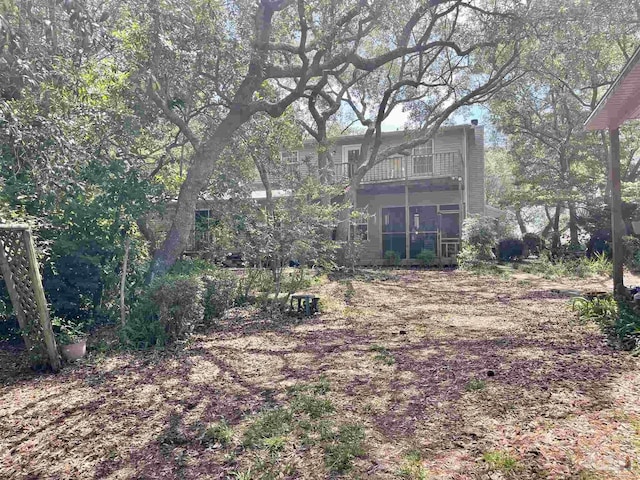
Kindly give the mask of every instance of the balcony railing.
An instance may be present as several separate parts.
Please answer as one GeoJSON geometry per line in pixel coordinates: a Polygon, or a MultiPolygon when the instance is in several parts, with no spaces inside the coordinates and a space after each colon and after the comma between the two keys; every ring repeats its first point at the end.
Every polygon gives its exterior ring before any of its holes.
{"type": "MultiPolygon", "coordinates": [[[[366,173],[361,183],[370,183],[429,178],[456,176],[462,176],[463,170],[461,155],[457,152],[447,152],[424,155],[390,157],[377,164],[366,173]]],[[[345,182],[353,175],[353,165],[346,163],[334,164],[335,174],[334,179],[336,183],[345,182]]]]}

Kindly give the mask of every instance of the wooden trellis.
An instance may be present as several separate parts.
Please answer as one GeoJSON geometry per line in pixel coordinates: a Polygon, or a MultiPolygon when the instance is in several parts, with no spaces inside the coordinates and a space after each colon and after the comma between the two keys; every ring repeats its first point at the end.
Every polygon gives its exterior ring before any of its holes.
{"type": "Polygon", "coordinates": [[[45,361],[49,364],[53,371],[59,371],[61,364],[52,328],[30,227],[25,224],[14,224],[12,225],[0,225],[0,272],[4,280],[28,350],[34,363],[41,363],[45,361]]]}

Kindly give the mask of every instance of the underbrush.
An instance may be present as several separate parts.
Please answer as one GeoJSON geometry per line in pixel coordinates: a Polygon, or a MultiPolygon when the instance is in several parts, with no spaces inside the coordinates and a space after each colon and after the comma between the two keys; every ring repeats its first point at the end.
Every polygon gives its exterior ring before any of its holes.
{"type": "Polygon", "coordinates": [[[304,268],[290,269],[282,274],[280,285],[276,288],[273,277],[267,269],[249,268],[241,272],[220,268],[201,260],[190,260],[177,263],[170,273],[154,281],[137,295],[137,299],[132,306],[127,322],[120,330],[121,341],[125,347],[138,349],[161,348],[169,343],[185,339],[191,332],[215,327],[228,309],[250,303],[258,305],[267,315],[282,318],[290,294],[323,281],[323,277],[311,274],[304,268]],[[278,296],[273,292],[282,292],[278,296]]]}
{"type": "Polygon", "coordinates": [[[577,258],[567,258],[551,259],[548,255],[542,254],[539,258],[507,263],[500,263],[493,261],[479,261],[459,260],[461,269],[477,274],[507,277],[514,272],[522,272],[537,275],[549,279],[566,277],[581,278],[596,276],[612,276],[612,263],[604,254],[598,254],[592,258],[583,257],[577,258]]]}
{"type": "Polygon", "coordinates": [[[578,297],[573,299],[571,308],[578,313],[579,318],[597,323],[600,327],[618,347],[640,354],[640,313],[639,308],[626,300],[618,300],[609,295],[592,298],[578,297]]]}

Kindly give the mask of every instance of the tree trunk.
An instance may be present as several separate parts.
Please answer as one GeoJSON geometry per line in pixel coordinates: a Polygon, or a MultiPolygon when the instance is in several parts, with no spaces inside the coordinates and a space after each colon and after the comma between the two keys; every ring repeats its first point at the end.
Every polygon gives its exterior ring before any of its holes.
{"type": "Polygon", "coordinates": [[[193,162],[188,171],[187,176],[180,189],[176,209],[171,226],[162,245],[154,254],[150,274],[150,280],[167,272],[180,257],[188,245],[189,237],[195,221],[194,213],[199,195],[208,185],[215,168],[218,159],[223,151],[230,143],[233,135],[242,124],[247,121],[249,116],[245,114],[231,112],[219,126],[205,146],[195,155],[193,162]]]}
{"type": "Polygon", "coordinates": [[[560,227],[559,227],[561,211],[562,208],[560,203],[558,203],[555,208],[555,215],[554,213],[552,228],[553,228],[552,241],[552,251],[558,251],[560,247],[560,227]]]}
{"type": "Polygon", "coordinates": [[[572,202],[568,202],[569,218],[570,241],[570,245],[574,247],[579,246],[579,230],[577,220],[577,216],[575,204],[572,202]]]}
{"type": "Polygon", "coordinates": [[[522,216],[522,210],[521,208],[518,204],[515,208],[515,214],[516,218],[521,234],[524,235],[527,233],[527,229],[526,224],[522,216]]]}

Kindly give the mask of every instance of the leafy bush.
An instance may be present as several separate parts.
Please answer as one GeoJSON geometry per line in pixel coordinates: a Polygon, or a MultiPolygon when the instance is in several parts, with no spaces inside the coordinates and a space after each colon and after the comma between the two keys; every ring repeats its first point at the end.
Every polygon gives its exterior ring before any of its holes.
{"type": "Polygon", "coordinates": [[[511,261],[520,258],[524,256],[525,245],[523,241],[519,239],[515,238],[506,238],[499,241],[498,246],[498,257],[503,261],[511,261]]]}
{"type": "Polygon", "coordinates": [[[156,307],[148,298],[144,298],[133,305],[126,324],[120,330],[120,338],[124,346],[137,349],[160,348],[164,346],[167,342],[167,336],[164,329],[159,320],[156,307]]]}
{"type": "Polygon", "coordinates": [[[419,254],[415,257],[423,263],[423,265],[428,266],[432,264],[435,260],[436,259],[436,255],[434,251],[432,250],[424,249],[419,252],[419,254]]]}
{"type": "Polygon", "coordinates": [[[525,247],[525,253],[536,255],[540,255],[540,253],[545,249],[545,243],[544,239],[540,236],[534,233],[527,233],[523,235],[523,240],[525,247]]]}
{"type": "Polygon", "coordinates": [[[387,260],[389,264],[396,266],[400,264],[400,259],[401,261],[400,255],[399,253],[393,250],[388,250],[384,252],[384,256],[385,260],[387,260]]]}
{"type": "Polygon", "coordinates": [[[598,230],[592,234],[587,245],[587,250],[586,255],[590,258],[598,254],[604,254],[610,258],[611,252],[611,234],[610,230],[598,230]]]}
{"type": "Polygon", "coordinates": [[[237,303],[240,292],[240,285],[239,278],[232,272],[220,269],[210,272],[202,277],[205,289],[204,298],[204,320],[207,322],[214,318],[219,317],[228,309],[237,303]]]}
{"type": "Polygon", "coordinates": [[[622,240],[623,240],[624,255],[624,262],[626,266],[630,269],[634,271],[640,271],[640,238],[633,236],[624,236],[622,240]]]}
{"type": "Polygon", "coordinates": [[[505,222],[489,217],[476,215],[468,217],[463,223],[462,236],[462,249],[458,259],[459,265],[469,265],[476,261],[484,261],[496,259],[493,251],[498,239],[509,236],[509,229],[505,222]]]}
{"type": "Polygon", "coordinates": [[[199,276],[167,275],[158,279],[151,285],[149,297],[157,307],[158,319],[164,329],[168,342],[183,338],[203,322],[204,316],[204,300],[205,288],[202,280],[199,276]]]}

